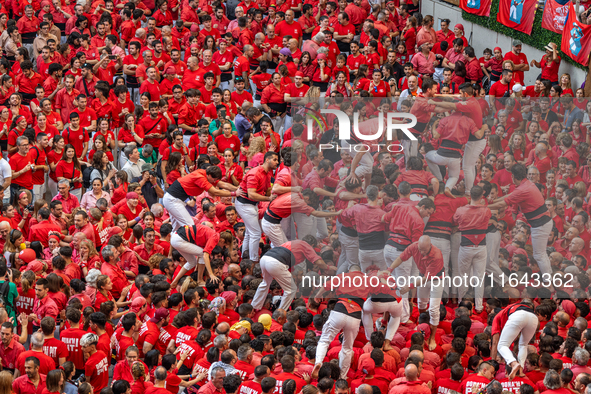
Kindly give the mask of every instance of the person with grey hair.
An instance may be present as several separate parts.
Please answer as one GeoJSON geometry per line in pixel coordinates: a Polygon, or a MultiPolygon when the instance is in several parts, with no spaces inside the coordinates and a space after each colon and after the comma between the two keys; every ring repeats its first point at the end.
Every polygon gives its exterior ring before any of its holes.
{"type": "Polygon", "coordinates": [[[85,375],[88,382],[93,382],[93,388],[99,392],[108,385],[109,381],[108,366],[109,368],[110,363],[104,352],[96,348],[100,337],[93,333],[86,333],[80,340],[80,346],[84,354],[85,362],[85,375]]]}
{"type": "Polygon", "coordinates": [[[375,266],[380,270],[384,270],[387,268],[384,256],[384,247],[385,245],[383,236],[376,236],[384,232],[384,224],[381,219],[387,214],[381,208],[381,203],[378,199],[379,190],[377,186],[369,185],[366,190],[368,203],[364,204],[358,204],[346,209],[341,213],[341,217],[345,220],[355,223],[355,227],[358,233],[359,243],[359,247],[358,258],[363,272],[367,272],[371,266],[375,266]]]}
{"type": "Polygon", "coordinates": [[[237,357],[238,361],[234,364],[234,368],[239,371],[239,375],[243,380],[247,380],[250,374],[254,373],[254,369],[251,363],[253,356],[254,349],[248,344],[243,344],[238,348],[237,353],[237,357]]]}
{"type": "Polygon", "coordinates": [[[572,360],[573,364],[570,368],[573,374],[573,379],[576,379],[577,376],[582,373],[591,374],[591,368],[588,367],[587,364],[589,362],[590,356],[589,352],[583,348],[577,347],[573,353],[572,360]]]}
{"type": "Polygon", "coordinates": [[[16,202],[21,189],[27,189],[32,191],[32,173],[35,167],[34,162],[29,155],[30,144],[29,139],[25,136],[20,135],[16,140],[16,153],[10,158],[11,174],[11,182],[10,187],[11,199],[16,202]]]}
{"type": "Polygon", "coordinates": [[[127,292],[131,286],[127,280],[127,276],[123,270],[119,265],[120,257],[120,252],[114,245],[106,245],[101,249],[101,254],[105,262],[101,266],[101,273],[108,276],[111,280],[112,284],[112,291],[113,295],[117,300],[122,294],[127,292]]]}
{"type": "MultiPolygon", "coordinates": [[[[127,159],[127,160],[121,169],[127,173],[130,180],[131,179],[142,176],[142,167],[145,163],[145,160],[141,159],[139,151],[135,144],[128,144],[124,149],[122,153],[127,159]]],[[[121,159],[123,160],[123,156],[121,159]]]]}
{"type": "Polygon", "coordinates": [[[228,345],[228,340],[226,336],[224,335],[218,335],[214,338],[213,343],[213,345],[222,352],[227,349],[228,345]]]}
{"type": "Polygon", "coordinates": [[[308,52],[310,55],[312,61],[316,59],[319,50],[322,44],[325,39],[324,33],[320,32],[313,36],[311,40],[307,40],[303,43],[302,48],[302,52],[308,52]]]}
{"type": "MultiPolygon", "coordinates": [[[[207,394],[219,392],[222,392],[223,386],[223,382],[228,373],[224,368],[220,367],[215,367],[210,369],[210,375],[209,377],[210,381],[206,384],[200,388],[197,394],[207,394]]],[[[217,362],[213,364],[218,364],[217,362]]]]}
{"type": "Polygon", "coordinates": [[[562,382],[560,376],[556,371],[551,369],[546,372],[546,375],[543,380],[544,385],[547,389],[548,390],[557,390],[561,388],[562,386],[562,382]]]}
{"type": "Polygon", "coordinates": [[[160,388],[166,390],[166,381],[167,375],[168,377],[167,370],[162,366],[158,366],[154,371],[154,387],[160,388]]]}

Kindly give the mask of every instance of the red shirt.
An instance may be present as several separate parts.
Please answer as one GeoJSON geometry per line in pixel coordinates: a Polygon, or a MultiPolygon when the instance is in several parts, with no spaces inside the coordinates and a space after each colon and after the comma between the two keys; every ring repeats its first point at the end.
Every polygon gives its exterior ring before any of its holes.
{"type": "MultiPolygon", "coordinates": [[[[208,181],[204,170],[198,170],[178,179],[175,183],[179,183],[185,194],[189,196],[197,196],[213,187],[213,185],[208,181]]],[[[176,195],[171,193],[174,197],[176,195]]]]}
{"type": "Polygon", "coordinates": [[[199,68],[194,71],[187,69],[184,74],[182,80],[183,88],[185,91],[189,89],[198,89],[204,86],[204,81],[203,77],[206,72],[203,68],[199,68]]]}
{"type": "Polygon", "coordinates": [[[215,141],[218,146],[219,151],[222,152],[229,148],[235,152],[239,152],[241,144],[240,140],[237,136],[232,134],[229,138],[225,137],[226,136],[222,134],[217,137],[215,141]]]}
{"type": "Polygon", "coordinates": [[[80,340],[87,332],[79,328],[68,328],[60,333],[60,339],[67,347],[69,354],[68,359],[72,361],[77,369],[84,369],[85,367],[84,355],[81,347],[80,346],[80,340]]]}
{"type": "MultiPolygon", "coordinates": [[[[99,350],[91,356],[86,360],[85,369],[85,374],[87,379],[93,388],[94,391],[99,392],[108,385],[109,378],[108,373],[108,368],[110,364],[106,356],[103,352],[99,350]]],[[[140,350],[141,353],[141,347],[140,350]]]]}
{"type": "Polygon", "coordinates": [[[43,352],[47,355],[53,359],[56,365],[60,365],[59,360],[61,358],[68,358],[69,353],[66,344],[59,340],[55,338],[44,339],[43,352]]]}
{"type": "MultiPolygon", "coordinates": [[[[527,57],[523,52],[519,53],[519,55],[514,54],[513,51],[509,51],[511,52],[506,53],[504,57],[504,60],[512,60],[515,65],[528,64],[527,57]]],[[[519,81],[524,81],[524,71],[514,71],[514,73],[519,81]]]]}
{"type": "Polygon", "coordinates": [[[2,368],[15,369],[16,367],[16,360],[18,359],[19,355],[26,351],[23,345],[18,342],[18,336],[14,335],[9,345],[6,348],[3,343],[0,343],[0,356],[2,360],[2,368]]]}
{"type": "Polygon", "coordinates": [[[89,137],[88,133],[85,128],[79,126],[78,130],[74,130],[70,127],[64,131],[63,136],[66,144],[73,144],[77,157],[81,157],[84,148],[83,144],[89,142],[89,137]]]}
{"type": "Polygon", "coordinates": [[[141,327],[139,332],[139,336],[136,344],[140,352],[140,357],[144,357],[143,348],[144,343],[146,342],[154,346],[152,348],[159,350],[163,355],[166,349],[158,349],[157,346],[158,342],[158,338],[160,334],[160,328],[154,323],[150,321],[146,321],[141,327]]]}
{"type": "Polygon", "coordinates": [[[38,84],[43,86],[45,79],[39,74],[35,72],[30,77],[25,77],[24,73],[20,74],[16,77],[16,81],[15,83],[19,88],[19,92],[29,94],[34,94],[36,88],[38,84]]]}
{"type": "Polygon", "coordinates": [[[299,40],[299,39],[303,34],[301,25],[298,22],[294,21],[290,24],[283,20],[276,25],[275,30],[275,34],[280,37],[283,37],[287,35],[293,36],[291,37],[299,40]]]}
{"type": "Polygon", "coordinates": [[[506,205],[518,205],[520,210],[524,215],[528,222],[533,227],[539,227],[545,224],[551,220],[548,212],[545,206],[545,200],[538,188],[530,181],[526,179],[509,194],[505,199],[506,205]],[[540,213],[535,212],[540,208],[540,213]]]}
{"type": "Polygon", "coordinates": [[[45,375],[56,368],[56,365],[52,358],[48,356],[41,352],[29,350],[21,353],[18,357],[16,361],[15,368],[18,369],[21,374],[26,376],[25,369],[24,365],[26,358],[33,356],[38,358],[40,362],[39,373],[45,375]]]}
{"type": "MultiPolygon", "coordinates": [[[[24,157],[19,153],[14,154],[10,159],[10,166],[12,170],[16,172],[20,171],[25,168],[25,166],[35,163],[31,155],[31,151],[29,151],[24,157]]],[[[30,188],[32,183],[32,171],[30,170],[23,173],[17,177],[12,177],[12,183],[21,186],[25,188],[30,188]]]]}
{"type": "Polygon", "coordinates": [[[147,78],[141,85],[140,90],[140,94],[144,94],[142,93],[147,92],[150,94],[150,101],[159,101],[161,94],[161,89],[160,84],[156,81],[155,80],[152,84],[147,78]]]}
{"type": "Polygon", "coordinates": [[[40,380],[36,388],[29,378],[26,374],[20,376],[13,381],[12,385],[12,389],[13,393],[18,394],[41,394],[46,388],[46,375],[39,373],[40,380]]]}
{"type": "MultiPolygon", "coordinates": [[[[248,191],[248,189],[255,189],[255,192],[261,195],[266,195],[267,191],[271,184],[271,179],[273,175],[272,171],[266,171],[262,165],[250,170],[244,177],[240,185],[240,188],[245,191],[248,191]]],[[[243,198],[247,199],[249,198],[243,197],[243,198]]]]}

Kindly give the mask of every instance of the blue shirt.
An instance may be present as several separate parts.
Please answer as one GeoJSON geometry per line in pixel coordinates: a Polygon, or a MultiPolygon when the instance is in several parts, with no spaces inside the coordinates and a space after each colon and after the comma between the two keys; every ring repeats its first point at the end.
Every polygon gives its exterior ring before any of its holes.
{"type": "Polygon", "coordinates": [[[240,113],[235,116],[234,121],[238,135],[242,143],[242,141],[243,137],[246,132],[250,130],[252,126],[249,120],[240,113]]]}

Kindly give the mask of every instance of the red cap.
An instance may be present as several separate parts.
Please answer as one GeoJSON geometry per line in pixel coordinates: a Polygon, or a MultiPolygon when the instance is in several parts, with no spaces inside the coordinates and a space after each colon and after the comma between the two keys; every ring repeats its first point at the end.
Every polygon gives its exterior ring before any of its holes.
{"type": "Polygon", "coordinates": [[[369,357],[367,357],[360,363],[359,367],[359,371],[364,373],[367,375],[373,375],[376,365],[374,361],[374,360],[369,357]]]}
{"type": "Polygon", "coordinates": [[[36,254],[34,250],[32,249],[23,249],[19,254],[19,258],[27,264],[36,259],[36,254]]]}
{"type": "Polygon", "coordinates": [[[158,308],[155,313],[153,318],[150,319],[150,321],[157,324],[158,323],[162,320],[169,316],[169,312],[168,309],[164,308],[158,308]]]}
{"type": "Polygon", "coordinates": [[[43,271],[44,266],[42,262],[38,260],[34,260],[26,266],[26,269],[34,272],[37,273],[41,271],[43,271]]]}
{"type": "Polygon", "coordinates": [[[297,73],[296,71],[295,77],[302,77],[302,78],[304,77],[304,73],[300,71],[298,71],[297,73]]]}

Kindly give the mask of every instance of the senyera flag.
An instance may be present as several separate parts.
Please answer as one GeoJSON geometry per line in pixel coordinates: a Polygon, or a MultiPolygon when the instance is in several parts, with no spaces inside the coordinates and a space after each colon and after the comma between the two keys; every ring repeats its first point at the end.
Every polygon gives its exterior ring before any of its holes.
{"type": "Polygon", "coordinates": [[[564,28],[569,9],[570,0],[546,0],[542,21],[542,27],[553,32],[560,34],[564,31],[564,28]]]}
{"type": "Polygon", "coordinates": [[[481,16],[486,16],[487,18],[490,14],[491,4],[491,0],[460,0],[460,5],[461,9],[469,13],[481,16]]]}
{"type": "Polygon", "coordinates": [[[502,24],[513,29],[520,31],[526,34],[531,35],[535,15],[537,0],[500,0],[499,5],[499,10],[497,16],[497,21],[502,24]]]}
{"type": "Polygon", "coordinates": [[[585,25],[577,21],[576,14],[573,4],[570,2],[568,16],[566,20],[564,30],[562,34],[561,50],[575,61],[586,66],[589,62],[589,55],[591,48],[590,42],[591,34],[591,25],[585,25]]]}

